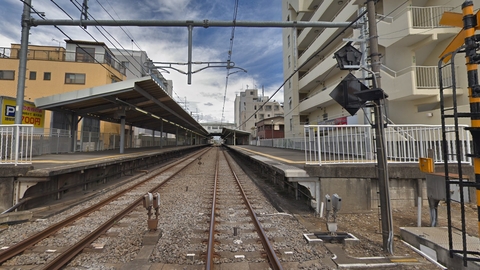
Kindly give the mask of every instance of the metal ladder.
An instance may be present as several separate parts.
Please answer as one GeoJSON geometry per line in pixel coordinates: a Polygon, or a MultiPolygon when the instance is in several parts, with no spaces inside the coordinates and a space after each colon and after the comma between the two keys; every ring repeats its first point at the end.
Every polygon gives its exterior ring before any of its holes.
{"type": "Polygon", "coordinates": [[[464,52],[464,45],[455,51],[442,57],[438,63],[438,71],[440,94],[440,106],[442,130],[442,142],[446,191],[447,220],[448,224],[448,239],[450,255],[452,258],[455,253],[462,255],[465,267],[468,260],[478,260],[478,257],[473,257],[468,255],[478,255],[478,252],[468,251],[466,237],[465,202],[464,187],[469,187],[476,186],[475,182],[469,182],[467,177],[463,176],[462,165],[462,155],[471,156],[467,153],[461,153],[459,134],[459,127],[458,118],[462,117],[466,117],[470,118],[471,114],[468,112],[458,112],[457,108],[456,85],[455,62],[455,57],[458,52],[464,52]],[[459,191],[461,214],[461,228],[454,228],[461,232],[462,242],[462,250],[455,250],[453,247],[452,216],[450,184],[459,185],[459,191]],[[449,162],[449,157],[455,157],[457,161],[455,165],[457,168],[458,175],[454,175],[450,173],[449,162]],[[452,98],[452,107],[445,107],[445,94],[446,90],[451,90],[452,98]],[[450,85],[446,85],[443,74],[446,69],[451,69],[451,76],[450,85]],[[446,119],[453,119],[454,125],[453,130],[446,130],[446,119]],[[452,136],[455,149],[455,153],[449,153],[451,140],[446,140],[452,136]],[[448,56],[452,56],[447,64],[443,64],[443,59],[448,56]]]}

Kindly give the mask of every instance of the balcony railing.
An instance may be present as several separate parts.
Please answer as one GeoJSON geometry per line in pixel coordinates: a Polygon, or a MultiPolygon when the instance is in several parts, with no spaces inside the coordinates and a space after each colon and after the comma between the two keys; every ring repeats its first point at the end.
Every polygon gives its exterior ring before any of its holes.
{"type": "Polygon", "coordinates": [[[440,19],[445,11],[450,11],[454,9],[454,7],[436,6],[430,7],[409,7],[412,17],[412,24],[413,28],[420,28],[424,29],[439,28],[439,27],[443,28],[448,27],[439,24],[440,19]]]}
{"type": "MultiPolygon", "coordinates": [[[[74,62],[95,63],[106,64],[110,66],[121,73],[121,74],[125,75],[125,66],[117,60],[115,58],[109,57],[104,54],[100,53],[94,53],[95,60],[91,57],[83,58],[81,59],[76,57],[76,52],[67,52],[62,48],[59,47],[58,49],[50,50],[28,50],[27,59],[30,60],[56,61],[67,62],[74,62]]],[[[20,49],[14,48],[10,48],[0,47],[0,58],[19,59],[19,55],[20,49]]]]}
{"type": "MultiPolygon", "coordinates": [[[[397,78],[406,73],[411,72],[415,72],[416,82],[416,88],[421,89],[439,89],[439,85],[438,66],[411,66],[398,71],[393,70],[382,64],[381,69],[385,72],[395,78],[397,78]]],[[[442,74],[443,84],[446,88],[452,86],[453,82],[452,72],[451,69],[442,69],[442,74]]],[[[459,68],[459,66],[455,66],[455,70],[459,68]]],[[[457,87],[459,86],[457,81],[457,87]]]]}

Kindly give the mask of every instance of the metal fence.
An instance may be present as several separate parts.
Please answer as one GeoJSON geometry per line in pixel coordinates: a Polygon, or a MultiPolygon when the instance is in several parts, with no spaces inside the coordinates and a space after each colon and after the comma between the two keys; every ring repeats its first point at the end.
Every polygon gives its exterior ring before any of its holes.
{"type": "Polygon", "coordinates": [[[254,140],[250,141],[250,145],[263,146],[279,148],[298,150],[304,150],[304,146],[305,146],[303,138],[279,138],[275,139],[268,139],[254,140]]]}
{"type": "MultiPolygon", "coordinates": [[[[69,130],[55,129],[48,129],[42,130],[36,129],[31,125],[0,125],[0,164],[32,164],[32,156],[37,156],[47,154],[56,154],[72,152],[73,146],[75,152],[87,152],[107,150],[120,149],[120,134],[92,132],[78,132],[74,143],[74,139],[69,130]]],[[[131,136],[126,133],[125,140],[125,148],[132,148],[169,146],[184,145],[188,142],[182,141],[177,142],[176,138],[172,138],[140,134],[131,136]]]]}
{"type": "Polygon", "coordinates": [[[15,166],[19,164],[31,164],[32,162],[33,129],[33,125],[19,125],[0,125],[0,164],[14,164],[15,166]]]}
{"type": "MultiPolygon", "coordinates": [[[[343,126],[335,125],[310,125],[305,127],[305,156],[306,164],[340,164],[351,163],[355,164],[376,162],[375,144],[374,139],[375,135],[373,130],[370,125],[347,125],[343,126]]],[[[389,125],[385,130],[385,144],[386,154],[388,162],[409,163],[417,163],[420,157],[427,157],[428,150],[433,150],[434,155],[433,160],[437,163],[443,162],[442,130],[440,125],[389,125]]],[[[462,126],[459,130],[461,163],[471,163],[471,158],[465,155],[470,152],[470,133],[463,128],[467,126],[462,126]]],[[[453,154],[448,157],[448,162],[457,162],[455,156],[456,150],[453,132],[447,132],[447,141],[448,153],[453,154]]],[[[446,126],[447,130],[452,131],[455,126],[446,126]]]]}

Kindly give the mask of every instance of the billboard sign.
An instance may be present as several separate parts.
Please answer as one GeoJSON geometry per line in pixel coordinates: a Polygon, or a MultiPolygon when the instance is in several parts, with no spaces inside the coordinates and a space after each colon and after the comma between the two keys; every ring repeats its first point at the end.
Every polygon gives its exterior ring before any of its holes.
{"type": "MultiPolygon", "coordinates": [[[[23,107],[22,124],[33,124],[35,128],[43,128],[44,124],[45,114],[43,110],[36,108],[34,104],[30,102],[25,101],[23,107]]],[[[15,122],[16,104],[16,100],[12,98],[5,97],[1,97],[1,113],[0,124],[14,124],[15,122]]]]}

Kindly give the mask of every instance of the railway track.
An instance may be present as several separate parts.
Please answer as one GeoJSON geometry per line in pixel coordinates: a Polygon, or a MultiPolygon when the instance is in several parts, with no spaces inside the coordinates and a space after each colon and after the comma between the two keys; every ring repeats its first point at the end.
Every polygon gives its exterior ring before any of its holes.
{"type": "MultiPolygon", "coordinates": [[[[217,155],[217,160],[215,168],[215,178],[213,191],[209,233],[206,263],[206,269],[213,269],[215,261],[220,262],[219,253],[215,254],[215,243],[230,242],[241,244],[245,241],[250,242],[249,248],[254,247],[255,252],[264,252],[272,269],[283,269],[279,259],[276,254],[267,236],[241,183],[224,151],[217,155]],[[250,237],[240,239],[239,234],[247,233],[250,237]],[[216,216],[222,217],[216,220],[216,216]],[[249,220],[244,219],[248,216],[249,220]],[[262,243],[259,246],[258,242],[262,243]]],[[[233,256],[236,258],[245,258],[245,254],[240,254],[233,256]]],[[[246,252],[251,253],[251,251],[245,250],[246,252]]]]}
{"type": "Polygon", "coordinates": [[[48,254],[42,258],[47,258],[45,262],[45,269],[58,269],[65,265],[86,247],[129,213],[142,204],[143,196],[146,192],[153,192],[157,190],[182,170],[195,161],[207,151],[203,150],[171,164],[153,175],[131,187],[125,189],[105,199],[100,202],[77,213],[7,248],[0,252],[0,265],[15,256],[20,256],[26,250],[41,245],[54,248],[44,249],[48,254]],[[70,230],[85,231],[83,237],[71,245],[72,239],[68,238],[70,230]],[[91,226],[95,225],[97,228],[92,231],[91,226]],[[56,250],[63,251],[57,254],[56,250]],[[64,238],[60,240],[57,238],[64,238]]]}
{"type": "MultiPolygon", "coordinates": [[[[228,269],[239,263],[243,265],[248,264],[251,269],[282,269],[281,261],[285,267],[294,268],[301,262],[309,262],[305,267],[310,267],[327,253],[323,247],[314,247],[306,245],[302,237],[303,232],[296,219],[285,213],[278,213],[254,183],[221,147],[212,147],[166,167],[154,176],[145,175],[151,180],[139,179],[140,184],[126,188],[124,194],[112,196],[62,221],[63,225],[56,224],[47,228],[45,232],[50,231],[50,236],[42,236],[38,233],[0,252],[0,269],[18,269],[22,267],[38,266],[43,269],[100,269],[146,269],[150,267],[159,268],[168,265],[171,269],[198,268],[212,269],[217,267],[228,269]],[[141,205],[142,199],[146,192],[159,192],[161,199],[158,221],[158,230],[154,241],[145,241],[151,233],[147,228],[147,212],[141,205]],[[96,247],[102,247],[97,252],[96,247]]],[[[0,249],[11,238],[0,235],[0,249]]],[[[33,222],[30,226],[41,223],[33,222]]]]}

